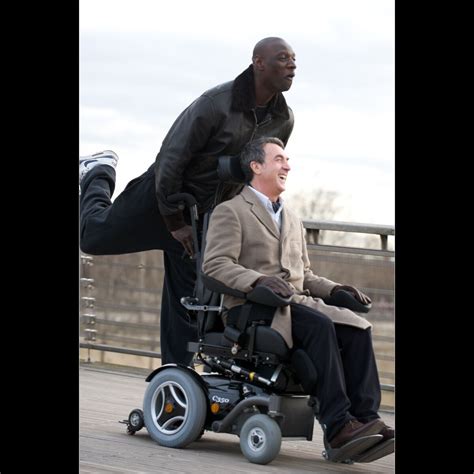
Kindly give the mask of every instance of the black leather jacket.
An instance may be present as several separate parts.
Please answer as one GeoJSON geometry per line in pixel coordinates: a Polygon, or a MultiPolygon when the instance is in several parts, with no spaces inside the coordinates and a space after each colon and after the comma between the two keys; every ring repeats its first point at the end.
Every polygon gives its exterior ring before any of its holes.
{"type": "Polygon", "coordinates": [[[155,187],[159,210],[169,231],[178,229],[185,225],[182,211],[177,206],[167,201],[167,196],[179,192],[186,192],[194,195],[198,202],[198,212],[204,212],[220,202],[231,198],[240,190],[242,186],[219,183],[217,172],[217,157],[238,154],[249,141],[260,136],[272,136],[280,138],[286,144],[293,129],[294,117],[282,94],[278,93],[272,100],[266,116],[258,125],[255,110],[256,102],[253,70],[251,65],[234,80],[217,86],[205,92],[190,105],[179,115],[166,136],[155,162],[155,187]]]}

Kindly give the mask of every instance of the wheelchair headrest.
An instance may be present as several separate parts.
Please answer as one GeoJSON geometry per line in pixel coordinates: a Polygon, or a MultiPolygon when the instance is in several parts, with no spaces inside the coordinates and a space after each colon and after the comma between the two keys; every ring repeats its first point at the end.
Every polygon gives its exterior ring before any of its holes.
{"type": "Polygon", "coordinates": [[[224,182],[237,183],[245,183],[245,176],[241,168],[240,163],[240,159],[239,155],[229,155],[227,156],[222,156],[218,158],[218,166],[217,170],[218,174],[220,180],[224,182]]]}

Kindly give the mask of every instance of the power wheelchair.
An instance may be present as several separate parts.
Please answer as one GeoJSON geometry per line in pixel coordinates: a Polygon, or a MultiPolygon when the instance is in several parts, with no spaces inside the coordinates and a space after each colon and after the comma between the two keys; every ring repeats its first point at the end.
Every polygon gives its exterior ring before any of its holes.
{"type": "MultiPolygon", "coordinates": [[[[181,298],[181,302],[196,319],[198,340],[188,343],[188,350],[196,354],[195,361],[204,364],[204,372],[198,373],[194,368],[176,364],[167,364],[153,371],[146,379],[149,384],[144,394],[143,409],[133,409],[127,419],[120,422],[127,424],[127,433],[132,435],[145,426],[151,437],[162,446],[182,448],[199,439],[206,430],[221,433],[231,433],[239,436],[242,453],[251,463],[268,464],[279,454],[282,438],[303,438],[311,442],[315,418],[318,414],[318,400],[311,395],[318,378],[315,368],[307,354],[300,349],[289,350],[281,335],[270,327],[275,307],[289,304],[289,300],[281,297],[265,287],[259,285],[246,294],[226,286],[200,272],[210,214],[204,214],[199,247],[197,205],[193,196],[181,193],[170,197],[170,201],[184,203],[190,210],[194,244],[197,279],[193,296],[181,298]],[[230,294],[246,300],[243,305],[227,311],[223,304],[224,294],[230,294]],[[227,318],[225,327],[222,321],[223,314],[227,318]]],[[[371,448],[380,443],[383,435],[372,435],[355,440],[338,449],[332,449],[324,436],[325,449],[322,456],[329,461],[344,463],[374,461],[371,448]]],[[[226,156],[219,159],[218,171],[221,182],[243,182],[243,174],[237,157],[226,156]]],[[[339,291],[325,302],[360,312],[366,312],[371,308],[358,303],[349,292],[339,291]]]]}

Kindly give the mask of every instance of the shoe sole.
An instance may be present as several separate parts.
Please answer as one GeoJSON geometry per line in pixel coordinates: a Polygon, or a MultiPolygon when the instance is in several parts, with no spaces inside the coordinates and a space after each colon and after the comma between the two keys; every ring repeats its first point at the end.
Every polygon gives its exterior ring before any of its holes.
{"type": "Polygon", "coordinates": [[[110,156],[117,160],[118,160],[118,157],[116,153],[111,150],[103,150],[103,151],[93,154],[92,157],[97,158],[95,157],[102,156],[110,156]]]}
{"type": "Polygon", "coordinates": [[[359,454],[367,451],[368,449],[381,442],[382,435],[374,434],[376,435],[365,436],[349,442],[339,448],[330,449],[323,451],[323,455],[328,461],[336,463],[350,463],[354,462],[354,457],[359,454]]]}
{"type": "Polygon", "coordinates": [[[351,457],[354,462],[364,463],[368,463],[393,453],[394,451],[394,437],[385,441],[379,443],[362,453],[351,457]]]}

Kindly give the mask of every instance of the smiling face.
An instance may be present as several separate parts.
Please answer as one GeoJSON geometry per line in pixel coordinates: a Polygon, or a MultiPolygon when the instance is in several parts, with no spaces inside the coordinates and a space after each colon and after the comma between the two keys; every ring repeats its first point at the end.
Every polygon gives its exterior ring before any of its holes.
{"type": "Polygon", "coordinates": [[[250,166],[254,174],[251,183],[253,187],[267,196],[271,201],[276,202],[279,196],[285,189],[287,176],[291,168],[288,162],[289,158],[283,148],[276,144],[270,143],[266,143],[263,148],[265,155],[265,160],[263,164],[256,161],[251,161],[250,166]]]}

